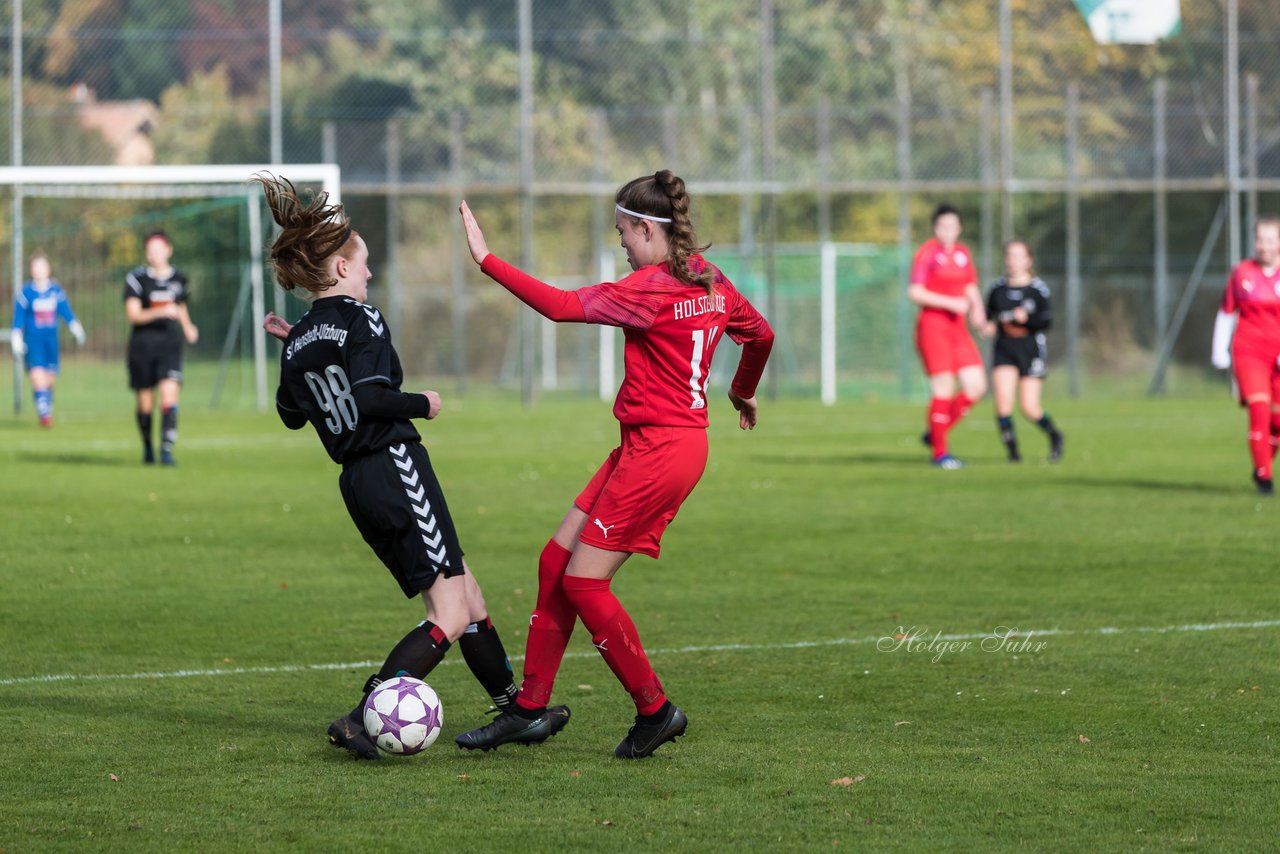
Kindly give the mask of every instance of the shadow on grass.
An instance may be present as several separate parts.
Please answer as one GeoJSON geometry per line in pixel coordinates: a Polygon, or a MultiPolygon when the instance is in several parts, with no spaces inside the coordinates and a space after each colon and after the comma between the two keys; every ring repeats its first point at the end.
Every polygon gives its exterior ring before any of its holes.
{"type": "Polygon", "coordinates": [[[41,453],[23,452],[15,455],[15,459],[20,462],[48,464],[66,464],[100,466],[109,467],[136,466],[140,464],[135,460],[109,456],[78,453],[41,453]]]}
{"type": "Polygon", "coordinates": [[[1235,485],[1220,484],[1209,482],[1161,481],[1145,479],[1101,478],[1093,478],[1074,476],[1054,477],[1053,482],[1073,486],[1083,486],[1093,488],[1126,488],[1146,491],[1169,492],[1180,492],[1241,497],[1256,497],[1253,485],[1246,483],[1235,485]]]}
{"type": "Polygon", "coordinates": [[[811,456],[798,455],[752,455],[751,461],[765,464],[822,466],[875,465],[909,466],[922,467],[927,466],[929,461],[927,451],[916,453],[894,453],[880,454],[876,453],[860,454],[811,456]]]}

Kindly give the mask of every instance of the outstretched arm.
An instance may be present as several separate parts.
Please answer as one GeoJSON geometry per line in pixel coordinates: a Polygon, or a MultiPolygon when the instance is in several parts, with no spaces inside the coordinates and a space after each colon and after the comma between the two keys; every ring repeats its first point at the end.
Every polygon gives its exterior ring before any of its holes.
{"type": "Polygon", "coordinates": [[[556,288],[532,277],[489,252],[485,237],[467,203],[463,201],[459,207],[471,256],[484,273],[502,285],[528,305],[547,318],[557,322],[585,322],[586,318],[580,301],[574,293],[556,288]]]}
{"type": "Polygon", "coordinates": [[[489,252],[481,266],[481,270],[539,313],[555,322],[586,322],[586,316],[581,302],[575,292],[559,289],[540,281],[489,252]]]}

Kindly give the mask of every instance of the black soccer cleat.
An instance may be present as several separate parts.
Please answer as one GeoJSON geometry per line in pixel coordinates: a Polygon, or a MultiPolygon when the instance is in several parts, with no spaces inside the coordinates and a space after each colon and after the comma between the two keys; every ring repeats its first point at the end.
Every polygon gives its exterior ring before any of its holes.
{"type": "Polygon", "coordinates": [[[615,757],[626,759],[638,759],[650,756],[664,743],[674,740],[685,733],[688,723],[687,715],[674,704],[668,703],[668,709],[662,720],[657,723],[644,723],[639,715],[635,723],[615,750],[615,757]]]}
{"type": "Polygon", "coordinates": [[[1057,462],[1061,460],[1063,456],[1064,437],[1062,433],[1055,431],[1050,437],[1050,449],[1048,457],[1049,462],[1057,462]]]}
{"type": "Polygon", "coordinates": [[[143,458],[142,460],[143,464],[149,465],[154,464],[156,460],[154,451],[152,447],[148,445],[149,446],[144,446],[143,453],[143,458]]]}
{"type": "Polygon", "coordinates": [[[1261,478],[1255,469],[1252,476],[1257,488],[1258,494],[1262,496],[1274,496],[1274,489],[1273,480],[1269,478],[1261,478]]]}
{"type": "Polygon", "coordinates": [[[379,760],[380,756],[377,746],[364,730],[363,726],[348,715],[344,715],[330,724],[328,728],[328,736],[330,743],[336,747],[346,749],[354,759],[379,760]]]}
{"type": "Polygon", "coordinates": [[[504,711],[488,725],[461,734],[454,739],[459,747],[470,750],[479,749],[485,751],[492,750],[503,744],[515,742],[525,744],[541,743],[562,730],[570,719],[570,709],[566,706],[554,706],[546,709],[543,713],[532,719],[521,716],[511,711],[504,711]]]}
{"type": "Polygon", "coordinates": [[[1007,444],[1007,458],[1010,463],[1020,463],[1022,460],[1019,449],[1016,443],[1007,444]]]}

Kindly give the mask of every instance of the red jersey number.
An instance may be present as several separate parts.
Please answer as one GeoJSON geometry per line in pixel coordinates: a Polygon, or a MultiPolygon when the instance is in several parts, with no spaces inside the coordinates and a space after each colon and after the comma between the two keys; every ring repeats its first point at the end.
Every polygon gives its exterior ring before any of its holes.
{"type": "Polygon", "coordinates": [[[705,395],[707,374],[716,336],[718,332],[718,326],[713,326],[706,330],[697,329],[692,332],[693,350],[690,362],[692,370],[690,385],[692,397],[691,409],[695,410],[706,409],[705,395]]]}

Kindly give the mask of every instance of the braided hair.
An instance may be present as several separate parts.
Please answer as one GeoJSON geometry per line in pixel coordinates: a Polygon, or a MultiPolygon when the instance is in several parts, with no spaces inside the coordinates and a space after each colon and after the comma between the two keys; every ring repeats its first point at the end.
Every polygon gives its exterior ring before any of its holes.
{"type": "Polygon", "coordinates": [[[278,283],[286,292],[300,288],[317,295],[338,283],[329,273],[327,262],[335,253],[350,258],[356,244],[350,239],[356,235],[341,205],[329,205],[326,192],[314,194],[304,202],[289,179],[261,172],[250,180],[262,186],[266,200],[275,222],[283,229],[271,247],[270,258],[278,283]]]}
{"type": "Polygon", "coordinates": [[[708,248],[711,244],[699,245],[689,213],[690,201],[684,181],[669,170],[661,170],[651,175],[634,179],[620,187],[615,196],[616,204],[631,211],[656,217],[669,218],[671,223],[655,223],[666,231],[670,248],[667,263],[671,274],[686,284],[699,284],[705,287],[709,295],[713,292],[714,271],[708,266],[698,273],[689,268],[689,257],[708,248]]]}

